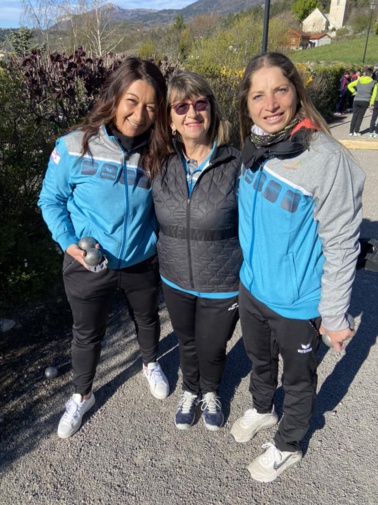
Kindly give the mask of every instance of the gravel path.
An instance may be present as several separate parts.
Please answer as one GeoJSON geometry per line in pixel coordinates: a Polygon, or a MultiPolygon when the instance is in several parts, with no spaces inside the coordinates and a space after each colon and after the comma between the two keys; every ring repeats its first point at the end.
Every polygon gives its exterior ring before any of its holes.
{"type": "MultiPolygon", "coordinates": [[[[2,505],[50,504],[127,505],[245,505],[316,505],[374,505],[378,504],[377,453],[376,447],[377,429],[378,353],[376,344],[378,329],[378,278],[376,272],[358,271],[350,312],[356,319],[358,333],[342,357],[321,344],[320,354],[318,398],[311,428],[304,445],[305,457],[298,466],[288,471],[272,484],[260,484],[250,479],[246,466],[261,451],[260,447],[274,432],[259,434],[248,444],[236,444],[229,433],[232,423],[249,406],[248,379],[250,364],[243,349],[239,325],[229,345],[228,362],[220,392],[226,417],[225,427],[218,432],[208,432],[201,419],[188,431],[180,431],[175,428],[173,418],[180,392],[180,378],[178,348],[163,301],[161,305],[162,333],[160,360],[170,382],[172,393],[165,401],[158,401],[151,396],[141,370],[141,362],[132,326],[126,311],[116,311],[111,319],[95,385],[96,405],[86,416],[81,430],[71,439],[59,440],[55,431],[65,402],[71,393],[67,330],[53,337],[67,343],[66,353],[60,356],[58,378],[47,382],[42,375],[43,368],[52,364],[45,359],[25,395],[8,404],[1,417],[0,501],[2,505]]],[[[362,236],[378,238],[378,164],[375,150],[354,150],[354,154],[367,174],[362,236]]],[[[333,134],[342,141],[347,139],[349,116],[332,125],[333,134]]],[[[282,413],[282,387],[277,390],[277,412],[282,413]]],[[[369,113],[362,124],[367,127],[370,120],[369,113]]],[[[373,139],[370,146],[378,147],[378,140],[373,139]]]]}

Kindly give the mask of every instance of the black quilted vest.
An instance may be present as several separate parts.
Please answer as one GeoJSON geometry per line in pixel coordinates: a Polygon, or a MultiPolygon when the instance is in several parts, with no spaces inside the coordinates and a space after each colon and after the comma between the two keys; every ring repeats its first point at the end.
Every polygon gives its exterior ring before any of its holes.
{"type": "Polygon", "coordinates": [[[152,190],[155,209],[159,225],[158,251],[161,275],[171,282],[184,289],[207,293],[238,291],[239,273],[242,261],[242,255],[238,239],[238,213],[236,196],[240,169],[240,152],[229,146],[221,146],[215,149],[208,167],[201,173],[194,187],[191,198],[189,199],[185,172],[180,153],[171,156],[153,181],[152,190]]]}

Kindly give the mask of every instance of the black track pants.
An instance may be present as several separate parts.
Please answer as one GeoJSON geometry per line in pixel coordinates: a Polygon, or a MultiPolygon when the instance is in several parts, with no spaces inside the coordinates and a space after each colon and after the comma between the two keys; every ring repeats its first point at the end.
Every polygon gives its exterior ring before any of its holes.
{"type": "Polygon", "coordinates": [[[91,391],[101,350],[101,344],[106,332],[106,324],[115,289],[120,289],[124,291],[130,315],[134,322],[136,329],[137,337],[144,364],[156,361],[160,335],[160,324],[158,312],[158,297],[160,282],[157,256],[130,267],[119,270],[106,269],[97,273],[90,272],[70,256],[65,254],[63,270],[63,277],[67,297],[71,307],[73,318],[72,362],[75,392],[84,395],[91,391]]]}
{"type": "Polygon", "coordinates": [[[216,299],[202,298],[174,289],[163,282],[163,290],[167,307],[175,334],[179,342],[180,358],[180,364],[183,376],[183,390],[195,393],[217,392],[225,366],[227,341],[232,337],[238,319],[237,296],[225,299],[216,299]]]}
{"type": "Polygon", "coordinates": [[[283,416],[274,439],[276,446],[283,451],[292,451],[300,449],[300,443],[308,430],[316,396],[317,378],[317,351],[320,341],[320,337],[317,329],[320,324],[320,318],[309,320],[288,319],[279,315],[257,300],[240,283],[239,302],[240,319],[245,349],[252,363],[252,370],[250,378],[250,390],[253,400],[253,405],[259,413],[266,413],[271,411],[275,392],[278,381],[278,362],[280,353],[283,363],[283,385],[284,393],[283,416]]]}

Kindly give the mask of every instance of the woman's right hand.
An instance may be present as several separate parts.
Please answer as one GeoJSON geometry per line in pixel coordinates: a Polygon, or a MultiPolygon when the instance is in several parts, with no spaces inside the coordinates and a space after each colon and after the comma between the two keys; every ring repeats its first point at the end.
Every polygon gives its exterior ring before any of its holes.
{"type": "Polygon", "coordinates": [[[88,269],[88,265],[84,262],[84,257],[86,253],[84,250],[80,249],[78,245],[76,244],[71,244],[68,248],[67,246],[66,253],[68,254],[81,264],[87,269],[88,269]]]}

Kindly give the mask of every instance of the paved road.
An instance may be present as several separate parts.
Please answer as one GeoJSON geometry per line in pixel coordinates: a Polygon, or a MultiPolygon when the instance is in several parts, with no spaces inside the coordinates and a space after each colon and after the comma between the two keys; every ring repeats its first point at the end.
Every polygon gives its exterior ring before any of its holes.
{"type": "MultiPolygon", "coordinates": [[[[155,400],[147,390],[133,331],[126,313],[122,312],[111,320],[96,383],[96,406],[86,418],[81,430],[70,440],[59,440],[55,433],[63,404],[71,392],[69,366],[63,366],[57,379],[49,382],[42,379],[33,390],[35,401],[25,418],[21,415],[16,421],[18,425],[17,435],[2,433],[0,503],[6,505],[94,504],[182,505],[304,505],[374,505],[378,504],[377,453],[377,429],[378,353],[376,344],[378,323],[377,307],[378,293],[377,274],[361,271],[357,275],[350,312],[355,316],[358,327],[357,335],[342,358],[322,346],[319,353],[319,394],[311,429],[305,442],[305,457],[299,466],[287,472],[273,484],[259,484],[250,479],[246,466],[260,451],[260,447],[274,431],[259,434],[249,444],[236,444],[229,433],[231,424],[249,406],[248,379],[250,365],[245,355],[238,327],[229,346],[228,363],[220,391],[227,420],[224,428],[215,434],[206,430],[201,418],[190,430],[181,432],[174,427],[173,418],[180,391],[180,379],[178,349],[163,302],[161,308],[162,323],[161,362],[167,373],[172,389],[170,397],[163,401],[155,400]]],[[[378,237],[378,174],[377,151],[364,149],[352,150],[367,174],[363,231],[362,236],[378,237]]],[[[350,140],[347,135],[349,117],[332,124],[333,134],[341,140],[350,140]]],[[[277,411],[282,413],[282,388],[277,393],[277,411]]],[[[370,147],[378,147],[378,140],[371,140],[370,147]]]]}

